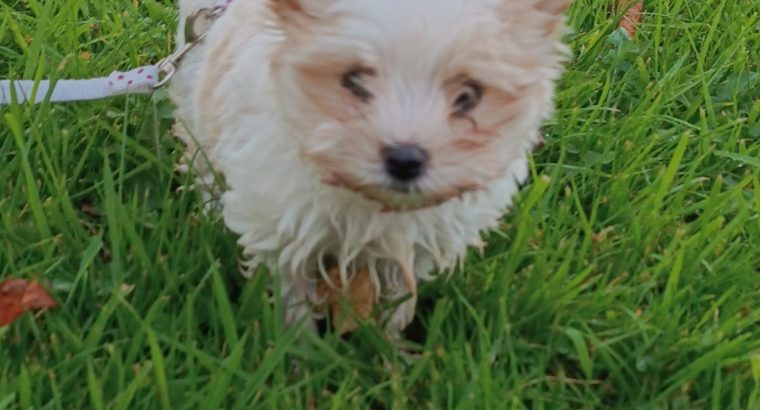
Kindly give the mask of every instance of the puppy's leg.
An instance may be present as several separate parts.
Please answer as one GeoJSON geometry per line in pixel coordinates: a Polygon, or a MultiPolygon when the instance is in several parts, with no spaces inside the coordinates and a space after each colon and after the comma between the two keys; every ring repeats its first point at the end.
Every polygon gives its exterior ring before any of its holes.
{"type": "Polygon", "coordinates": [[[407,299],[396,306],[390,311],[385,313],[385,324],[384,329],[387,336],[393,340],[401,340],[404,329],[411,323],[414,318],[417,300],[416,296],[402,295],[398,295],[407,299]]]}
{"type": "Polygon", "coordinates": [[[299,275],[286,274],[274,279],[280,281],[280,299],[283,306],[284,314],[284,323],[287,328],[297,325],[303,321],[303,330],[317,333],[316,319],[319,317],[318,313],[315,309],[314,302],[316,298],[316,285],[308,281],[299,275]]]}
{"type": "MultiPolygon", "coordinates": [[[[406,347],[409,343],[405,341],[403,331],[413,320],[415,313],[417,300],[416,296],[410,296],[406,294],[407,299],[396,306],[392,311],[384,312],[385,318],[384,334],[390,344],[394,346],[398,355],[402,360],[401,365],[412,363],[420,357],[420,352],[415,349],[406,347]]],[[[393,369],[394,365],[388,357],[384,361],[384,367],[389,370],[393,369]]]]}

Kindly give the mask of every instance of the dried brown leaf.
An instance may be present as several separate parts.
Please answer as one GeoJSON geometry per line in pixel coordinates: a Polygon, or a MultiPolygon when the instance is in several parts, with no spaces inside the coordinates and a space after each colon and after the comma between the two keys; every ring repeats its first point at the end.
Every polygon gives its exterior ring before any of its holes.
{"type": "Polygon", "coordinates": [[[326,299],[330,312],[332,323],[341,325],[340,331],[342,335],[357,330],[358,326],[355,315],[364,320],[371,319],[376,301],[376,290],[368,269],[362,268],[354,274],[346,287],[342,283],[339,270],[336,266],[330,270],[330,280],[336,287],[332,287],[325,282],[320,282],[319,291],[326,299]],[[345,311],[346,306],[354,312],[345,311]]]}
{"type": "Polygon", "coordinates": [[[642,21],[643,6],[643,1],[629,0],[617,0],[617,7],[620,9],[628,9],[620,23],[620,28],[625,32],[629,39],[632,39],[635,35],[642,21]]]}
{"type": "Polygon", "coordinates": [[[32,310],[36,310],[56,307],[59,305],[46,290],[36,281],[29,282],[25,280],[16,278],[8,278],[0,283],[0,327],[6,326],[12,323],[25,312],[32,310]]]}

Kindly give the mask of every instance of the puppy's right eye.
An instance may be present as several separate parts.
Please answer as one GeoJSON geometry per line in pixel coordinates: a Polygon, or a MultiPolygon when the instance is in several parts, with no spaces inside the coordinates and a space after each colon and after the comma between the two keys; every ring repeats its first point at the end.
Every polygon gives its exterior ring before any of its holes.
{"type": "Polygon", "coordinates": [[[341,85],[359,99],[364,102],[368,102],[373,97],[369,90],[366,88],[365,81],[366,77],[373,74],[372,70],[368,69],[352,69],[343,75],[341,81],[341,85]]]}
{"type": "Polygon", "coordinates": [[[463,89],[454,102],[453,106],[455,111],[454,115],[464,115],[473,110],[481,101],[483,94],[483,89],[481,85],[473,80],[469,80],[464,85],[463,89]]]}

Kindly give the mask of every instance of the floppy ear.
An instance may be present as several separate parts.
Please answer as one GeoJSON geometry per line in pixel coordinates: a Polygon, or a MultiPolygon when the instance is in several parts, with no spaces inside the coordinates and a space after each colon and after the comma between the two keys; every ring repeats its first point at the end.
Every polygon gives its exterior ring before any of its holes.
{"type": "Polygon", "coordinates": [[[572,0],[538,0],[536,7],[540,10],[555,14],[562,14],[568,9],[572,2],[572,0]]]}
{"type": "Polygon", "coordinates": [[[299,26],[302,24],[304,19],[308,17],[307,13],[302,6],[300,0],[269,0],[270,8],[279,19],[283,25],[288,26],[294,25],[299,26]]]}
{"type": "Polygon", "coordinates": [[[284,24],[289,25],[294,25],[299,26],[311,20],[318,18],[327,7],[335,1],[333,0],[268,0],[271,8],[284,24]]]}
{"type": "Polygon", "coordinates": [[[270,0],[271,8],[279,15],[286,15],[292,13],[299,13],[304,11],[299,0],[270,0]]]}
{"type": "Polygon", "coordinates": [[[566,18],[565,13],[571,4],[573,0],[534,0],[535,2],[533,6],[535,10],[537,10],[546,16],[544,23],[545,33],[551,37],[554,37],[561,34],[564,23],[566,18]]]}

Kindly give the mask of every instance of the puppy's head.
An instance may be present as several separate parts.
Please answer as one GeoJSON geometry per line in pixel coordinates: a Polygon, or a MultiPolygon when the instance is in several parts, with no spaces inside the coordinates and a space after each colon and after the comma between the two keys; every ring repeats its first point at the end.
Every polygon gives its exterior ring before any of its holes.
{"type": "Polygon", "coordinates": [[[564,26],[563,14],[571,0],[269,0],[278,25],[285,37],[274,64],[280,101],[307,160],[315,163],[326,183],[348,188],[393,210],[418,208],[437,204],[467,191],[475,190],[508,173],[513,160],[522,156],[534,141],[540,122],[552,111],[553,83],[560,75],[565,54],[560,41],[564,26]]]}

